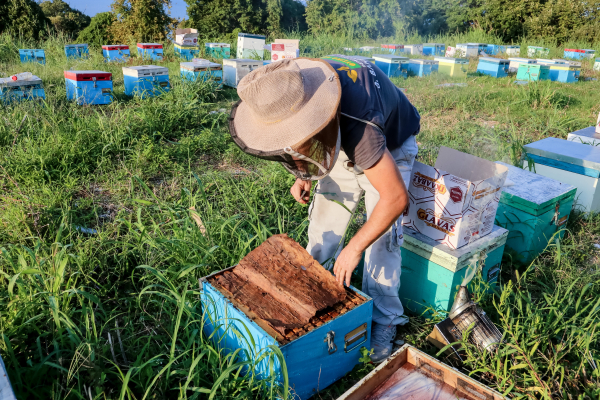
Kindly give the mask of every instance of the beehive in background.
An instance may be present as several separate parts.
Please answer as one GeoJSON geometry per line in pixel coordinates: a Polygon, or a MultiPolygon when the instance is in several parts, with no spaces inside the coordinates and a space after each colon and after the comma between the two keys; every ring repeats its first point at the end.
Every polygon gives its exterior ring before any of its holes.
{"type": "Polygon", "coordinates": [[[67,100],[75,100],[78,105],[100,105],[112,103],[112,93],[113,89],[112,74],[108,72],[95,70],[84,70],[78,71],[70,70],[64,72],[67,96],[67,100]]]}
{"type": "Polygon", "coordinates": [[[517,75],[517,80],[528,81],[535,81],[548,80],[550,72],[550,66],[530,63],[520,63],[518,68],[517,75]]]}
{"type": "Polygon", "coordinates": [[[423,44],[423,55],[432,56],[444,56],[446,47],[445,44],[441,43],[425,43],[427,44],[423,44]]]}
{"type": "Polygon", "coordinates": [[[246,59],[257,58],[261,60],[264,58],[264,54],[265,36],[261,35],[244,33],[238,33],[237,52],[237,59],[246,59]]]}
{"type": "Polygon", "coordinates": [[[249,59],[225,59],[223,62],[223,84],[230,87],[237,87],[238,83],[249,73],[263,66],[263,62],[249,59]]]}
{"type": "Polygon", "coordinates": [[[514,73],[518,72],[519,66],[522,64],[526,64],[530,65],[537,64],[537,60],[533,59],[516,57],[512,57],[508,59],[509,61],[509,71],[510,73],[514,73]]]}
{"type": "Polygon", "coordinates": [[[144,59],[144,60],[161,61],[163,60],[163,45],[156,43],[137,43],[137,47],[138,55],[144,59]]]}
{"type": "Polygon", "coordinates": [[[549,54],[549,49],[547,48],[542,47],[538,46],[528,46],[528,51],[527,53],[528,57],[539,57],[548,56],[549,54]]]}
{"type": "Polygon", "coordinates": [[[596,71],[600,71],[600,58],[596,58],[595,61],[593,68],[596,71]]]}
{"type": "Polygon", "coordinates": [[[182,59],[190,61],[195,57],[199,56],[200,50],[197,45],[182,45],[174,42],[174,51],[175,55],[182,59]]]}
{"type": "Polygon", "coordinates": [[[595,147],[600,146],[600,129],[595,126],[590,127],[575,131],[568,134],[567,140],[579,143],[584,143],[589,144],[595,147]]]}
{"type": "Polygon", "coordinates": [[[449,75],[453,77],[466,77],[467,75],[469,60],[465,58],[441,57],[435,57],[434,60],[438,62],[438,72],[444,74],[449,75]]]}
{"type": "Polygon", "coordinates": [[[346,56],[338,55],[336,56],[344,57],[357,61],[369,62],[370,63],[375,64],[375,60],[374,57],[364,56],[356,55],[346,56]]]}
{"type": "Polygon", "coordinates": [[[507,45],[502,47],[506,48],[504,50],[504,52],[509,56],[519,56],[520,54],[520,46],[516,45],[507,45]]]}
{"type": "Polygon", "coordinates": [[[45,65],[46,61],[45,51],[42,49],[19,49],[19,53],[20,59],[22,63],[35,62],[40,64],[45,65]]]}
{"type": "Polygon", "coordinates": [[[564,234],[569,215],[571,211],[577,189],[575,187],[535,173],[500,162],[497,163],[509,168],[508,179],[513,185],[503,187],[499,207],[497,211],[495,223],[509,231],[506,248],[511,250],[511,256],[519,262],[528,264],[545,250],[549,242],[556,238],[561,239],[564,234]]]}
{"type": "Polygon", "coordinates": [[[125,94],[129,96],[138,96],[141,98],[154,97],[170,90],[170,85],[168,68],[154,65],[143,65],[141,66],[123,67],[125,94]]]}
{"type": "Polygon", "coordinates": [[[175,38],[174,42],[180,45],[185,46],[197,46],[198,42],[197,38],[198,36],[197,29],[189,28],[185,28],[181,29],[175,29],[175,38]]]}
{"type": "Polygon", "coordinates": [[[130,56],[130,50],[128,45],[102,45],[102,51],[105,61],[110,62],[125,62],[129,60],[130,56]]]}
{"type": "Polygon", "coordinates": [[[215,59],[229,59],[230,55],[231,47],[229,43],[205,43],[205,50],[206,56],[211,57],[215,59]]]}
{"type": "Polygon", "coordinates": [[[407,78],[408,59],[409,58],[390,54],[378,54],[373,56],[376,66],[380,68],[388,77],[402,77],[407,78]]]}
{"type": "Polygon", "coordinates": [[[403,52],[404,48],[404,45],[396,44],[382,44],[381,47],[383,50],[388,52],[392,54],[396,54],[400,52],[403,52]]]}
{"type": "Polygon", "coordinates": [[[566,83],[570,83],[578,81],[576,75],[580,68],[573,65],[569,65],[569,62],[565,60],[561,60],[553,59],[555,60],[545,59],[537,59],[537,64],[550,66],[549,79],[552,81],[556,81],[566,83]]]}
{"type": "Polygon", "coordinates": [[[583,59],[590,59],[594,58],[595,52],[595,50],[587,49],[564,49],[564,58],[567,59],[576,59],[574,60],[583,59]]]}
{"type": "Polygon", "coordinates": [[[364,52],[370,52],[374,51],[376,47],[372,46],[361,46],[363,47],[359,47],[359,51],[364,52]]]}
{"type": "Polygon", "coordinates": [[[485,52],[488,55],[497,55],[497,54],[505,52],[505,46],[498,45],[492,44],[487,44],[485,52]]]}
{"type": "Polygon", "coordinates": [[[438,61],[432,60],[414,59],[410,59],[408,65],[408,71],[409,75],[413,75],[418,77],[422,77],[430,75],[430,74],[438,71],[439,64],[438,61]]]}
{"type": "Polygon", "coordinates": [[[423,53],[423,45],[421,44],[406,44],[408,45],[404,45],[404,47],[403,51],[412,55],[422,55],[423,53]]]}
{"type": "Polygon", "coordinates": [[[402,284],[399,291],[400,297],[405,307],[418,314],[426,311],[427,307],[432,306],[437,310],[450,311],[458,287],[464,279],[467,269],[471,262],[476,264],[482,278],[493,287],[496,283],[501,269],[502,256],[509,231],[494,225],[491,233],[460,248],[453,249],[409,228],[404,228],[404,242],[401,249],[402,259],[402,284]]]}
{"type": "Polygon", "coordinates": [[[211,79],[220,87],[222,86],[223,76],[222,65],[220,64],[210,62],[206,63],[182,62],[180,65],[180,71],[182,79],[192,82],[195,82],[199,80],[204,81],[211,79]]]}
{"type": "Polygon", "coordinates": [[[578,61],[569,60],[561,59],[553,59],[553,61],[562,62],[570,66],[576,67],[575,76],[577,78],[579,78],[581,70],[582,62],[578,61]]]}
{"type": "Polygon", "coordinates": [[[576,204],[575,209],[586,212],[600,212],[600,148],[587,144],[555,138],[547,138],[524,146],[525,157],[524,168],[532,167],[536,173],[569,185],[575,186],[578,190],[575,199],[576,204]]]}
{"type": "Polygon", "coordinates": [[[479,48],[480,48],[479,44],[475,43],[464,43],[460,44],[456,44],[456,52],[458,56],[470,58],[471,57],[475,57],[479,56],[479,48]]]}
{"type": "Polygon", "coordinates": [[[45,99],[45,92],[42,85],[42,80],[38,77],[32,74],[29,78],[22,80],[14,80],[10,77],[6,78],[0,78],[0,100],[6,104],[13,102],[18,102],[28,100],[45,99]]]}
{"type": "Polygon", "coordinates": [[[281,61],[281,60],[298,58],[300,54],[299,46],[300,40],[298,39],[276,39],[271,45],[271,62],[281,61]]]}
{"type": "Polygon", "coordinates": [[[65,45],[65,53],[67,58],[71,59],[75,59],[84,58],[88,57],[89,53],[88,45],[86,44],[71,44],[69,45],[65,45]]]}
{"type": "Polygon", "coordinates": [[[497,78],[508,77],[509,60],[502,59],[489,57],[480,57],[477,69],[477,73],[478,72],[497,78]]]}

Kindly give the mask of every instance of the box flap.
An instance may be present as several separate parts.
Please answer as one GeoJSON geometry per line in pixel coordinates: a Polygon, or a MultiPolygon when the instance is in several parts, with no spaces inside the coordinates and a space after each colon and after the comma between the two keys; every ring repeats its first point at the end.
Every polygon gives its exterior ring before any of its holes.
{"type": "Polygon", "coordinates": [[[600,148],[594,146],[556,138],[547,138],[524,146],[526,153],[539,156],[577,166],[580,166],[594,170],[600,171],[600,148]]]}
{"type": "Polygon", "coordinates": [[[439,151],[438,157],[434,168],[436,168],[472,182],[484,180],[504,172],[508,170],[505,166],[496,164],[492,162],[475,156],[442,146],[439,151]]]}
{"type": "Polygon", "coordinates": [[[197,29],[189,28],[185,28],[181,29],[176,29],[175,33],[176,35],[191,34],[197,34],[197,29]]]}

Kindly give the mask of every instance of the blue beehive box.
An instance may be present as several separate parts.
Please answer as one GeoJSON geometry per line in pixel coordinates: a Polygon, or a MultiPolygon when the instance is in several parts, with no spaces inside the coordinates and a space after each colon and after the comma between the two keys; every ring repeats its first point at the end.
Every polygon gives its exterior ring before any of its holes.
{"type": "Polygon", "coordinates": [[[444,56],[446,47],[445,44],[439,43],[425,43],[427,44],[423,44],[423,55],[432,56],[444,56]]]}
{"type": "Polygon", "coordinates": [[[20,59],[22,63],[33,62],[37,62],[37,63],[45,65],[46,61],[45,51],[42,49],[19,49],[20,59]]]}
{"type": "Polygon", "coordinates": [[[407,227],[404,227],[404,242],[401,249],[402,259],[402,284],[399,290],[399,294],[404,306],[416,313],[421,314],[430,306],[437,310],[450,311],[456,293],[472,261],[476,264],[483,280],[490,284],[491,288],[496,284],[501,268],[502,255],[509,231],[495,225],[490,233],[483,237],[457,249],[453,249],[407,227]]]}
{"type": "Polygon", "coordinates": [[[19,102],[25,100],[45,99],[45,92],[42,85],[42,80],[33,74],[31,77],[25,80],[13,80],[10,78],[0,78],[0,98],[3,103],[19,102]]]}
{"type": "Polygon", "coordinates": [[[562,62],[569,66],[576,67],[575,73],[575,77],[578,79],[579,79],[581,68],[582,63],[580,61],[576,61],[561,59],[553,59],[553,61],[562,62]]]}
{"type": "Polygon", "coordinates": [[[502,59],[489,57],[480,57],[478,66],[476,71],[497,78],[508,77],[509,60],[502,59]]]}
{"type": "MultiPolygon", "coordinates": [[[[227,353],[242,349],[237,356],[244,361],[250,358],[256,360],[265,352],[270,353],[269,345],[280,349],[286,363],[290,390],[295,394],[294,399],[305,400],[335,382],[353,369],[359,362],[361,347],[370,348],[373,301],[365,294],[352,287],[346,288],[346,299],[332,306],[319,311],[306,325],[292,329],[287,329],[282,333],[260,315],[260,311],[253,309],[242,303],[231,293],[227,283],[234,276],[233,267],[200,279],[202,304],[207,320],[204,324],[205,335],[219,341],[218,346],[227,353]]],[[[267,377],[271,370],[267,358],[255,364],[255,371],[259,377],[267,377]]],[[[244,290],[250,300],[252,293],[260,292],[260,288],[250,283],[237,290],[244,290]]],[[[278,383],[282,383],[281,366],[277,358],[271,368],[278,377],[278,383]]],[[[266,292],[260,301],[265,302],[273,301],[273,297],[266,292]]],[[[315,260],[316,268],[322,268],[315,260]]],[[[314,264],[310,264],[307,269],[314,268],[314,264]]],[[[285,289],[283,283],[280,288],[285,289]]]]}
{"type": "Polygon", "coordinates": [[[130,56],[130,50],[128,45],[103,45],[102,48],[103,56],[106,62],[125,62],[129,60],[130,56]]]}
{"type": "Polygon", "coordinates": [[[408,58],[389,54],[379,54],[373,56],[375,61],[375,65],[381,69],[389,77],[402,77],[407,78],[408,58]]]}
{"type": "Polygon", "coordinates": [[[137,43],[137,50],[139,56],[146,60],[159,61],[163,61],[163,45],[156,43],[137,43]]]}
{"type": "Polygon", "coordinates": [[[205,49],[206,55],[215,59],[229,59],[231,54],[230,43],[205,43],[205,49]]]}
{"type": "Polygon", "coordinates": [[[497,54],[505,52],[505,46],[498,45],[492,44],[487,44],[487,46],[485,52],[486,54],[491,55],[497,55],[497,54]]]}
{"type": "Polygon", "coordinates": [[[569,61],[556,59],[552,60],[546,59],[538,59],[537,63],[541,65],[546,65],[550,67],[549,77],[551,81],[556,81],[566,83],[572,83],[578,81],[577,74],[581,68],[574,65],[570,65],[569,61]]]}
{"type": "Polygon", "coordinates": [[[569,59],[584,59],[588,58],[589,59],[594,58],[595,52],[595,50],[589,49],[564,49],[564,58],[569,59]]]}
{"type": "Polygon", "coordinates": [[[182,59],[189,61],[200,54],[200,48],[196,45],[181,45],[174,42],[174,51],[177,56],[182,59]]]}
{"type": "Polygon", "coordinates": [[[499,205],[496,215],[495,224],[509,230],[506,246],[511,252],[511,256],[521,263],[529,263],[545,250],[549,242],[557,238],[562,240],[572,207],[577,189],[573,186],[500,162],[496,162],[509,168],[508,179],[513,185],[503,187],[499,205]]]}
{"type": "Polygon", "coordinates": [[[108,104],[112,102],[112,92],[113,88],[112,79],[112,74],[108,72],[93,70],[76,71],[70,70],[64,72],[67,96],[67,100],[75,100],[80,105],[97,105],[108,104]]]}
{"type": "Polygon", "coordinates": [[[404,45],[396,44],[382,44],[381,47],[382,48],[384,52],[388,52],[392,54],[397,54],[404,51],[404,45]]]}
{"type": "Polygon", "coordinates": [[[170,90],[170,86],[168,68],[160,66],[150,65],[142,65],[144,66],[123,67],[125,94],[129,96],[138,96],[141,98],[154,97],[170,90]]]}
{"type": "Polygon", "coordinates": [[[221,64],[214,63],[210,62],[206,63],[182,62],[180,65],[180,71],[182,79],[192,82],[199,80],[203,81],[211,79],[220,87],[222,87],[223,73],[221,64]]]}
{"type": "Polygon", "coordinates": [[[408,65],[408,74],[419,77],[423,77],[429,75],[434,72],[438,72],[439,62],[434,60],[410,59],[408,65]]]}
{"type": "Polygon", "coordinates": [[[89,53],[88,46],[87,44],[71,44],[65,46],[65,53],[67,57],[73,59],[84,58],[88,57],[89,53]]]}

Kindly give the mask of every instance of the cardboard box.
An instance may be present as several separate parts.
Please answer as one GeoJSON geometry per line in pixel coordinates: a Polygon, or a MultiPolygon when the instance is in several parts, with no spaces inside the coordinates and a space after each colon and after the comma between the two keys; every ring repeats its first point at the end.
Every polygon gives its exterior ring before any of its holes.
{"type": "Polygon", "coordinates": [[[472,241],[489,234],[492,230],[502,188],[508,173],[508,168],[466,153],[441,146],[435,168],[415,161],[409,189],[409,205],[404,217],[403,225],[408,227],[454,249],[467,245],[472,241]]]}
{"type": "Polygon", "coordinates": [[[280,61],[286,59],[291,59],[299,57],[299,39],[276,39],[274,43],[271,44],[271,62],[280,61]]]}
{"type": "Polygon", "coordinates": [[[197,46],[198,36],[197,29],[186,28],[184,29],[176,29],[175,34],[175,43],[186,46],[197,46]]]}

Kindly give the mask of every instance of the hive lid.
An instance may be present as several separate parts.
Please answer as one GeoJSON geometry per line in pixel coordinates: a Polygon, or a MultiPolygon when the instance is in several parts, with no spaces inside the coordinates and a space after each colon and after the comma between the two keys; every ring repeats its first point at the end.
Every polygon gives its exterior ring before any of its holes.
{"type": "Polygon", "coordinates": [[[217,63],[207,62],[181,62],[180,65],[180,69],[183,69],[191,71],[203,71],[209,69],[216,70],[220,70],[222,69],[222,65],[217,63]]]}
{"type": "Polygon", "coordinates": [[[502,64],[509,63],[509,60],[502,59],[490,57],[479,57],[480,62],[481,61],[493,63],[502,64]]]}
{"type": "Polygon", "coordinates": [[[465,268],[469,265],[469,261],[474,255],[479,254],[485,250],[487,254],[495,249],[504,245],[508,236],[508,230],[494,225],[491,233],[471,243],[457,249],[453,249],[407,227],[403,227],[404,241],[403,248],[445,268],[452,272],[456,272],[465,268]]]}
{"type": "Polygon", "coordinates": [[[600,142],[600,133],[596,133],[596,126],[591,126],[586,128],[576,131],[569,133],[567,140],[572,141],[579,143],[595,143],[600,142]]]}
{"type": "Polygon", "coordinates": [[[586,168],[600,172],[600,148],[586,144],[579,143],[550,137],[524,146],[526,153],[531,155],[538,156],[572,165],[586,168]]]}
{"type": "Polygon", "coordinates": [[[129,46],[127,45],[102,45],[102,49],[107,50],[129,50],[129,46]]]}
{"type": "Polygon", "coordinates": [[[524,58],[516,57],[512,57],[507,60],[512,61],[513,61],[521,63],[533,64],[537,63],[537,60],[533,59],[524,58]]]}
{"type": "Polygon", "coordinates": [[[511,206],[533,215],[538,216],[550,210],[554,209],[556,203],[564,199],[571,198],[575,196],[577,188],[571,185],[559,182],[547,177],[498,161],[495,163],[506,166],[509,170],[507,179],[514,183],[514,185],[503,188],[500,200],[500,202],[511,206]]]}
{"type": "Polygon", "coordinates": [[[439,62],[442,63],[449,63],[468,64],[470,60],[463,58],[459,58],[447,57],[438,56],[434,57],[434,60],[439,62]]]}
{"type": "Polygon", "coordinates": [[[224,59],[223,61],[223,65],[226,65],[237,66],[241,64],[246,64],[256,66],[260,66],[262,65],[262,61],[260,60],[244,59],[224,59]]]}
{"type": "Polygon", "coordinates": [[[390,54],[375,54],[372,58],[378,61],[390,62],[394,62],[399,63],[397,62],[409,61],[408,57],[399,56],[390,54]]]}
{"type": "Polygon", "coordinates": [[[141,66],[124,67],[122,68],[124,75],[138,77],[142,76],[155,75],[168,75],[168,69],[167,67],[152,65],[143,65],[141,66]]]}
{"type": "Polygon", "coordinates": [[[242,38],[243,37],[247,38],[264,39],[262,40],[266,39],[266,36],[257,34],[239,33],[238,34],[238,38],[242,38]]]}
{"type": "Polygon", "coordinates": [[[70,44],[64,46],[66,47],[85,47],[89,46],[85,43],[83,44],[70,44]]]}
{"type": "Polygon", "coordinates": [[[558,62],[562,62],[564,63],[572,66],[576,66],[581,67],[582,63],[577,61],[574,61],[562,59],[553,59],[553,60],[558,62]]]}
{"type": "Polygon", "coordinates": [[[445,44],[443,43],[427,43],[423,44],[423,46],[434,47],[441,46],[445,46],[445,44]]]}
{"type": "Polygon", "coordinates": [[[145,48],[156,49],[162,49],[163,47],[163,45],[162,44],[154,43],[137,43],[137,47],[140,48],[147,49],[145,48]]]}
{"type": "Polygon", "coordinates": [[[404,47],[404,45],[396,44],[383,44],[382,43],[381,48],[394,49],[399,49],[404,47]]]}
{"type": "Polygon", "coordinates": [[[20,54],[22,52],[44,52],[44,50],[42,49],[19,49],[20,54]]]}
{"type": "Polygon", "coordinates": [[[0,78],[0,87],[12,87],[29,86],[38,85],[42,84],[42,79],[34,75],[29,79],[27,80],[21,80],[13,81],[10,77],[6,78],[0,78]]]}
{"type": "Polygon", "coordinates": [[[174,42],[173,43],[175,48],[190,49],[197,49],[199,48],[199,44],[198,43],[190,45],[185,45],[174,42]]]}
{"type": "Polygon", "coordinates": [[[411,59],[410,58],[409,63],[413,64],[428,65],[438,64],[439,62],[435,60],[414,59],[413,59],[411,59]]]}
{"type": "Polygon", "coordinates": [[[228,43],[205,43],[205,46],[212,47],[230,47],[230,44],[228,43]]]}
{"type": "Polygon", "coordinates": [[[95,70],[69,70],[64,72],[64,78],[77,81],[84,81],[90,80],[93,78],[104,80],[108,80],[112,79],[112,73],[103,71],[95,70]]]}

